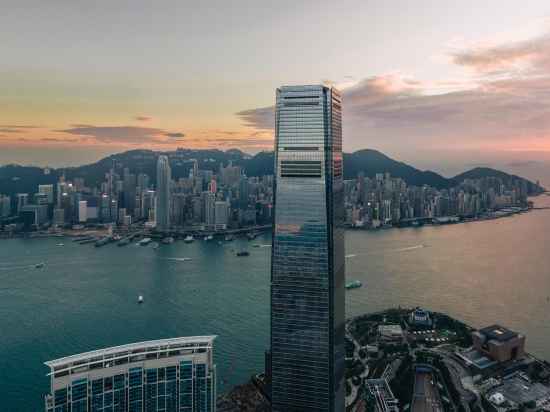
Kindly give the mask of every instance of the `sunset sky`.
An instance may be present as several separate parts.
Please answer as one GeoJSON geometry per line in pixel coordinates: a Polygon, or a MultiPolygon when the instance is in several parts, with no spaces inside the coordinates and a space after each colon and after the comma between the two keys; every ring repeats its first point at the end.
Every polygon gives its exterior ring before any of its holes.
{"type": "Polygon", "coordinates": [[[437,0],[285,1],[140,1],[20,0],[2,8],[0,20],[0,162],[60,166],[94,161],[106,154],[134,148],[168,150],[180,147],[239,148],[250,153],[272,149],[274,90],[281,84],[333,83],[343,91],[345,151],[371,147],[421,168],[429,168],[448,175],[476,165],[499,167],[534,178],[548,179],[550,164],[550,3],[546,0],[515,1],[437,0]]]}

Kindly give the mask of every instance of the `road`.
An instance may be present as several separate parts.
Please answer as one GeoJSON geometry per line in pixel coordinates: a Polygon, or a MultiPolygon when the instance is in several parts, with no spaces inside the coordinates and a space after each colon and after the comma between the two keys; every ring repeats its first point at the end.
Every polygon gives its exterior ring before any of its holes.
{"type": "Polygon", "coordinates": [[[443,410],[439,394],[437,387],[433,383],[433,378],[430,373],[418,372],[415,376],[415,380],[414,389],[411,412],[442,412],[443,410]]]}
{"type": "MultiPolygon", "coordinates": [[[[352,335],[349,330],[349,325],[350,324],[346,323],[345,328],[346,334],[349,339],[353,342],[354,346],[354,351],[353,358],[361,361],[365,369],[360,376],[362,384],[364,379],[368,376],[369,372],[369,368],[368,363],[366,358],[362,360],[359,355],[359,351],[361,348],[360,343],[356,341],[352,335]]],[[[351,405],[356,401],[360,385],[357,386],[353,384],[352,379],[347,379],[352,389],[350,396],[346,396],[345,403],[347,407],[351,405]]]]}

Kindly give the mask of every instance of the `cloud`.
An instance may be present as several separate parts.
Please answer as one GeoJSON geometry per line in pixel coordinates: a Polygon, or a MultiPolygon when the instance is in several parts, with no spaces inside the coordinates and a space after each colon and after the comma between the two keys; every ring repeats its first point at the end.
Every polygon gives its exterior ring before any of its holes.
{"type": "Polygon", "coordinates": [[[22,131],[21,129],[5,128],[0,128],[0,133],[21,133],[22,131]]]}
{"type": "Polygon", "coordinates": [[[541,165],[543,164],[543,162],[535,160],[526,160],[522,161],[518,161],[507,163],[506,166],[513,167],[525,167],[541,165]]]}
{"type": "Polygon", "coordinates": [[[63,139],[57,138],[41,138],[40,141],[46,142],[65,143],[73,143],[81,141],[80,139],[75,139],[67,138],[63,139]]]}
{"type": "Polygon", "coordinates": [[[475,46],[471,48],[454,52],[451,55],[453,62],[458,65],[470,68],[482,73],[499,73],[503,71],[516,70],[533,70],[538,71],[550,68],[550,34],[545,34],[535,38],[509,44],[489,46],[475,46]]]}
{"type": "Polygon", "coordinates": [[[138,121],[145,122],[151,121],[152,119],[152,117],[148,116],[136,116],[134,119],[138,121]]]}
{"type": "Polygon", "coordinates": [[[172,138],[182,138],[186,135],[183,133],[174,133],[166,132],[168,133],[164,133],[164,137],[165,136],[172,138]]]}
{"type": "MultiPolygon", "coordinates": [[[[434,91],[434,84],[424,83],[398,73],[391,73],[365,78],[348,87],[342,88],[344,146],[346,150],[355,150],[367,147],[376,148],[397,155],[410,155],[413,146],[416,152],[434,150],[518,150],[550,151],[550,34],[532,40],[485,48],[477,47],[456,52],[452,56],[456,65],[474,68],[476,72],[470,79],[458,83],[454,90],[443,93],[434,91]]],[[[274,129],[274,107],[262,107],[236,113],[245,125],[261,131],[274,129]]]]}
{"type": "Polygon", "coordinates": [[[6,125],[0,125],[0,128],[15,129],[30,129],[39,128],[39,126],[31,125],[18,125],[8,124],[6,125]]]}
{"type": "Polygon", "coordinates": [[[241,111],[236,114],[245,124],[245,125],[253,127],[257,129],[270,130],[274,129],[274,109],[272,106],[259,108],[241,111]]]}
{"type": "Polygon", "coordinates": [[[137,145],[157,143],[158,144],[164,144],[165,142],[173,144],[175,140],[166,140],[166,137],[175,138],[183,137],[184,133],[170,132],[162,129],[156,128],[129,126],[98,126],[82,124],[76,124],[70,128],[62,130],[55,131],[85,137],[92,140],[97,143],[105,144],[109,143],[137,145]]]}

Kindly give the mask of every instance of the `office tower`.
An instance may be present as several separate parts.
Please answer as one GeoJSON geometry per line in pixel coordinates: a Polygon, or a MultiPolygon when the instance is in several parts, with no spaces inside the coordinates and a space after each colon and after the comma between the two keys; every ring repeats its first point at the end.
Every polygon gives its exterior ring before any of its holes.
{"type": "Polygon", "coordinates": [[[273,411],[344,411],[344,406],[344,234],[342,226],[344,216],[342,162],[341,100],[339,92],[333,88],[322,86],[284,86],[277,90],[276,108],[275,183],[271,287],[271,332],[272,400],[273,411]]]}
{"type": "Polygon", "coordinates": [[[212,193],[216,194],[217,192],[217,183],[215,179],[213,177],[210,181],[209,186],[209,191],[212,193]]]}
{"type": "Polygon", "coordinates": [[[10,196],[0,195],[0,217],[7,217],[11,215],[11,200],[10,196]]]}
{"type": "Polygon", "coordinates": [[[66,214],[64,209],[56,208],[53,213],[53,221],[54,225],[59,226],[64,226],[66,217],[65,214],[66,214]]]}
{"type": "Polygon", "coordinates": [[[47,196],[47,203],[49,204],[53,204],[54,202],[54,186],[51,184],[48,184],[44,185],[39,185],[38,188],[40,194],[43,194],[47,196]]]}
{"type": "Polygon", "coordinates": [[[214,227],[215,223],[215,208],[216,198],[214,194],[208,191],[202,192],[203,206],[203,214],[204,222],[207,226],[214,227]]]}
{"type": "Polygon", "coordinates": [[[79,201],[78,204],[78,221],[81,223],[85,223],[87,220],[87,201],[83,200],[85,201],[79,201]]]}
{"type": "Polygon", "coordinates": [[[239,186],[239,208],[242,209],[246,209],[248,205],[250,192],[249,191],[249,185],[248,178],[244,175],[240,177],[239,186]]]}
{"type": "Polygon", "coordinates": [[[123,202],[125,207],[129,213],[133,213],[135,208],[136,189],[137,183],[136,176],[130,173],[128,168],[125,168],[123,178],[123,202]]]}
{"type": "Polygon", "coordinates": [[[140,194],[149,189],[149,182],[150,180],[148,175],[144,173],[139,173],[137,177],[137,185],[139,190],[138,194],[140,194]]]}
{"type": "Polygon", "coordinates": [[[155,198],[155,191],[149,190],[142,192],[141,197],[141,209],[140,216],[143,220],[148,218],[150,214],[150,210],[154,210],[155,198]]]}
{"type": "Polygon", "coordinates": [[[23,206],[19,212],[19,216],[20,216],[24,226],[25,230],[29,230],[34,228],[38,228],[42,225],[47,222],[48,214],[48,209],[47,205],[26,204],[28,205],[23,206]]]}
{"type": "Polygon", "coordinates": [[[156,230],[165,232],[170,230],[170,192],[171,172],[168,157],[164,155],[158,157],[157,166],[157,186],[156,215],[156,230]]]}
{"type": "Polygon", "coordinates": [[[229,217],[230,207],[227,201],[215,201],[215,230],[225,230],[227,227],[229,221],[229,217]]]}
{"type": "Polygon", "coordinates": [[[45,363],[50,369],[51,393],[45,396],[45,411],[97,412],[101,411],[120,412],[159,412],[214,412],[216,396],[216,367],[213,361],[213,342],[216,336],[200,336],[158,340],[136,343],[93,351],[50,361],[45,363]]]}
{"type": "Polygon", "coordinates": [[[16,206],[16,213],[19,214],[24,206],[28,204],[28,194],[26,193],[18,193],[16,196],[17,201],[16,206]]]}

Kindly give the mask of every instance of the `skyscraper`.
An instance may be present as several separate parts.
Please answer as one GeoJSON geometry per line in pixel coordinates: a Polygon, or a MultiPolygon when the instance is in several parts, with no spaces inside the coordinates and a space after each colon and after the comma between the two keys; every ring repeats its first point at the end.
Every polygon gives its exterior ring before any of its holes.
{"type": "Polygon", "coordinates": [[[170,193],[171,171],[168,156],[162,155],[158,157],[157,166],[157,189],[156,212],[156,227],[158,231],[166,232],[170,230],[170,193]]]}
{"type": "Polygon", "coordinates": [[[92,412],[98,411],[125,412],[157,411],[170,412],[214,412],[216,408],[216,367],[213,362],[213,342],[216,336],[199,336],[168,339],[136,343],[93,351],[46,362],[50,369],[51,391],[45,398],[45,412],[67,411],[92,412]]]}
{"type": "Polygon", "coordinates": [[[284,86],[277,90],[276,108],[275,185],[271,286],[271,333],[272,405],[274,411],[344,411],[344,327],[344,234],[342,226],[344,216],[342,162],[341,101],[340,93],[334,88],[322,86],[284,86]]]}

